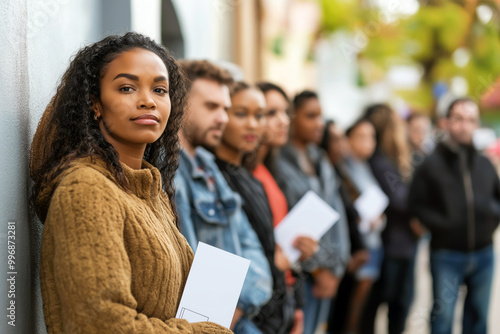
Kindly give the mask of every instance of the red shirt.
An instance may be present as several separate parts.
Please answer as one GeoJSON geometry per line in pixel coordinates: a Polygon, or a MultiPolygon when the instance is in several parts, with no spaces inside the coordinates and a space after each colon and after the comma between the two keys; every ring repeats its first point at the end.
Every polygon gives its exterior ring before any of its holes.
{"type": "MultiPolygon", "coordinates": [[[[286,198],[276,182],[274,178],[270,172],[265,165],[259,164],[255,169],[253,173],[254,177],[260,181],[263,184],[264,190],[268,198],[270,206],[273,216],[273,226],[276,227],[283,219],[287,215],[288,211],[288,206],[286,198]]],[[[286,270],[285,274],[285,278],[288,285],[292,287],[295,283],[295,279],[292,274],[291,270],[286,270]]]]}
{"type": "Polygon", "coordinates": [[[286,199],[283,193],[276,182],[269,170],[263,164],[259,164],[255,169],[253,173],[254,177],[260,181],[263,185],[264,189],[269,201],[270,206],[273,216],[273,225],[275,228],[288,213],[288,207],[286,199]]]}

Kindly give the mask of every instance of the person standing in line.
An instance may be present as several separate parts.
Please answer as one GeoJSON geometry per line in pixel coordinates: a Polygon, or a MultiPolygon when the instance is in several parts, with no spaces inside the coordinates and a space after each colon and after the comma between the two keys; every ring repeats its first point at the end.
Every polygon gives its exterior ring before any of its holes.
{"type": "Polygon", "coordinates": [[[324,135],[320,146],[327,152],[329,158],[341,182],[340,191],[345,207],[349,229],[349,234],[351,245],[351,258],[346,268],[346,272],[341,281],[338,288],[338,292],[332,301],[328,323],[328,328],[327,333],[332,334],[341,334],[347,332],[347,326],[349,318],[350,309],[354,306],[352,302],[352,296],[357,283],[355,275],[359,268],[369,261],[369,253],[367,250],[358,228],[360,220],[359,214],[354,206],[354,201],[360,196],[360,192],[346,170],[345,161],[349,153],[349,144],[344,132],[333,120],[328,120],[326,124],[324,135]]]}
{"type": "Polygon", "coordinates": [[[380,276],[373,286],[362,316],[363,321],[360,325],[360,333],[374,333],[375,316],[381,303],[388,303],[388,334],[401,334],[404,330],[408,313],[413,300],[414,284],[414,261],[416,254],[416,247],[418,236],[412,221],[412,216],[407,203],[410,177],[412,171],[410,153],[404,122],[397,113],[386,104],[376,104],[367,108],[363,117],[369,120],[373,125],[376,131],[377,147],[369,162],[371,169],[381,188],[389,199],[389,204],[385,212],[386,216],[386,226],[382,234],[384,254],[380,276]]]}
{"type": "MultiPolygon", "coordinates": [[[[253,173],[254,177],[261,182],[268,197],[273,216],[273,224],[275,228],[288,213],[288,205],[285,196],[279,187],[274,176],[280,172],[276,170],[277,154],[281,148],[288,142],[290,122],[290,102],[286,94],[281,87],[271,83],[265,82],[260,82],[257,86],[264,94],[266,101],[266,114],[267,124],[264,131],[263,139],[256,152],[254,159],[247,159],[247,166],[253,173]]],[[[285,258],[280,261],[282,264],[277,266],[285,272],[288,287],[293,290],[295,297],[295,309],[294,326],[289,334],[298,334],[303,332],[304,321],[303,306],[303,285],[300,279],[295,277],[292,269],[293,265],[285,258]]],[[[304,236],[299,236],[294,241],[294,245],[301,253],[300,260],[304,260],[312,256],[318,249],[318,243],[310,237],[304,236]]],[[[277,261],[281,260],[277,256],[277,261]]]]}
{"type": "Polygon", "coordinates": [[[418,113],[413,113],[406,119],[408,138],[411,150],[411,154],[412,166],[415,167],[421,164],[427,155],[428,156],[434,148],[434,144],[431,138],[432,130],[432,125],[430,119],[426,115],[418,113]]]}
{"type": "Polygon", "coordinates": [[[272,289],[272,280],[269,266],[259,240],[242,209],[240,196],[232,191],[215,163],[215,156],[209,151],[214,151],[220,143],[224,129],[228,121],[227,112],[231,105],[228,85],[232,85],[232,78],[226,71],[207,61],[184,61],[179,62],[189,80],[186,114],[179,132],[179,138],[181,146],[179,166],[175,179],[176,196],[175,200],[179,214],[180,229],[192,248],[196,250],[199,241],[203,242],[251,260],[250,266],[245,280],[231,327],[237,333],[261,333],[250,320],[271,297],[272,289]]]}
{"type": "Polygon", "coordinates": [[[109,36],[78,51],[64,75],[38,126],[31,146],[30,173],[34,182],[33,205],[44,226],[41,249],[40,278],[45,322],[48,333],[135,333],[140,334],[179,333],[232,333],[229,329],[210,322],[191,323],[175,317],[193,258],[193,252],[178,229],[174,201],[173,181],[178,161],[178,131],[183,113],[185,93],[185,80],[175,60],[166,49],[149,38],[136,33],[128,33],[122,36],[109,36]],[[166,191],[162,191],[162,178],[166,191]]]}
{"type": "Polygon", "coordinates": [[[345,168],[345,160],[349,153],[349,146],[345,132],[332,120],[328,120],[326,124],[323,138],[320,146],[324,149],[339,178],[341,183],[340,188],[340,193],[345,205],[345,209],[349,226],[349,234],[351,246],[351,257],[346,269],[350,273],[355,273],[357,269],[368,261],[369,255],[358,228],[358,224],[360,219],[359,214],[354,206],[354,201],[361,195],[345,168]]]}
{"type": "Polygon", "coordinates": [[[322,112],[317,93],[310,91],[305,91],[296,95],[293,101],[294,115],[291,124],[290,142],[281,149],[278,158],[276,179],[286,198],[290,209],[311,189],[340,214],[339,221],[319,240],[319,247],[312,257],[300,261],[298,268],[306,277],[305,282],[304,333],[313,334],[319,328],[326,327],[330,308],[331,300],[336,294],[339,282],[344,274],[350,255],[349,230],[344,205],[339,190],[340,185],[333,168],[326,155],[318,146],[323,134],[325,123],[322,117],[322,112]]]}
{"type": "Polygon", "coordinates": [[[273,231],[273,216],[266,193],[263,186],[244,165],[245,155],[254,154],[262,138],[266,124],[265,108],[266,110],[265,98],[261,91],[242,82],[238,82],[231,89],[231,107],[228,113],[229,121],[224,131],[221,143],[216,150],[216,163],[232,189],[238,193],[243,198],[243,208],[262,245],[270,267],[273,279],[273,293],[271,299],[252,320],[262,333],[269,334],[280,334],[289,333],[293,326],[294,320],[294,303],[293,296],[287,289],[284,272],[286,265],[282,263],[285,258],[281,250],[276,247],[273,231]]]}
{"type": "Polygon", "coordinates": [[[430,254],[430,262],[433,284],[434,302],[430,318],[432,334],[452,334],[455,306],[460,286],[465,283],[467,290],[463,314],[463,324],[462,333],[467,334],[487,334],[488,315],[494,264],[492,237],[500,219],[500,183],[497,173],[489,160],[474,149],[472,142],[472,134],[479,124],[479,109],[475,102],[468,98],[460,98],[451,103],[446,116],[448,139],[438,145],[434,153],[429,156],[415,172],[409,199],[410,208],[431,233],[430,254]]]}
{"type": "MultiPolygon", "coordinates": [[[[361,315],[369,295],[372,289],[373,284],[379,277],[384,253],[381,234],[385,226],[386,217],[383,215],[370,222],[368,228],[360,228],[363,241],[369,252],[369,261],[356,271],[355,276],[357,282],[355,286],[350,304],[348,320],[346,330],[349,333],[358,333],[361,320],[361,315]]],[[[361,196],[368,189],[372,187],[380,187],[378,182],[373,174],[369,165],[368,160],[373,154],[376,147],[376,141],[375,130],[372,124],[366,119],[360,119],[351,126],[346,132],[349,148],[349,153],[344,160],[344,169],[361,196]]]]}

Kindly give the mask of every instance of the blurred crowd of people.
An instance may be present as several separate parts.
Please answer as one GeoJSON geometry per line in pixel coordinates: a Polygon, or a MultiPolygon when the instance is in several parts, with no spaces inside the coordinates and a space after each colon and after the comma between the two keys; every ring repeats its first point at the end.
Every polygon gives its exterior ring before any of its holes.
{"type": "Polygon", "coordinates": [[[39,123],[31,148],[30,172],[34,183],[32,200],[43,227],[40,271],[45,320],[49,333],[230,333],[226,327],[207,321],[192,324],[175,316],[197,246],[200,241],[251,260],[230,328],[234,333],[253,334],[373,333],[379,305],[388,304],[388,333],[403,333],[414,293],[414,270],[417,245],[421,237],[429,236],[434,299],[430,322],[432,334],[451,333],[459,286],[467,285],[462,332],[469,334],[486,333],[493,269],[492,235],[500,219],[500,182],[493,164],[473,146],[473,134],[479,125],[479,110],[474,101],[464,96],[450,103],[439,130],[433,130],[428,116],[414,113],[405,120],[387,104],[370,105],[345,132],[334,120],[325,120],[317,93],[307,90],[290,97],[276,84],[263,81],[255,85],[235,81],[228,71],[206,60],[176,61],[165,48],[143,35],[129,32],[123,36],[110,36],[78,51],[39,123]],[[311,190],[339,214],[339,219],[318,241],[305,234],[292,241],[301,256],[293,263],[276,243],[274,230],[301,199],[311,190]],[[370,221],[362,221],[355,201],[370,189],[378,189],[389,200],[385,211],[370,221]]]}
{"type": "Polygon", "coordinates": [[[251,259],[253,269],[249,273],[233,323],[236,333],[358,333],[373,333],[376,314],[380,304],[388,303],[388,333],[402,333],[413,298],[415,258],[418,240],[429,232],[431,236],[431,265],[435,300],[431,318],[432,333],[451,333],[456,299],[461,284],[467,284],[468,292],[464,316],[464,333],[485,333],[493,269],[492,234],[500,217],[500,184],[491,163],[472,147],[472,134],[479,124],[479,109],[472,99],[462,98],[452,102],[443,121],[439,141],[428,116],[414,112],[404,121],[387,103],[368,106],[360,118],[345,131],[332,120],[325,121],[318,95],[309,89],[289,98],[282,88],[272,83],[262,82],[254,86],[241,82],[234,83],[226,71],[207,61],[183,61],[182,65],[191,81],[186,119],[180,132],[182,157],[176,181],[176,200],[182,232],[195,250],[199,240],[251,259]],[[310,189],[340,213],[340,219],[318,242],[306,236],[297,238],[294,245],[302,254],[298,263],[289,263],[275,242],[272,230],[310,189]],[[379,187],[389,198],[389,204],[383,215],[371,222],[368,228],[359,228],[360,218],[353,204],[364,191],[373,186],[379,187]],[[267,291],[264,282],[270,269],[273,289],[267,291]],[[261,245],[263,254],[252,248],[261,245]]]}

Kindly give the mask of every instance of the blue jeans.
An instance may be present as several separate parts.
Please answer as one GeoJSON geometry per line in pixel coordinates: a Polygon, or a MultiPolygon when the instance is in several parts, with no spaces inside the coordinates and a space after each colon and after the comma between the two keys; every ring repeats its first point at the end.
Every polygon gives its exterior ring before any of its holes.
{"type": "Polygon", "coordinates": [[[359,332],[365,334],[371,334],[375,333],[375,320],[378,308],[383,303],[387,303],[388,307],[388,334],[399,334],[404,332],[407,315],[413,300],[414,286],[414,263],[415,257],[409,258],[394,258],[386,256],[382,263],[381,274],[379,278],[373,286],[367,301],[363,312],[362,321],[359,325],[359,332]]]}
{"type": "Polygon", "coordinates": [[[359,268],[355,275],[357,280],[370,279],[373,281],[376,281],[380,275],[380,273],[384,256],[384,250],[382,246],[376,248],[368,248],[369,254],[369,261],[359,268]]]}
{"type": "Polygon", "coordinates": [[[431,316],[431,334],[452,334],[454,312],[460,286],[464,283],[467,288],[467,293],[464,307],[463,328],[463,333],[470,334],[487,334],[487,320],[490,298],[494,265],[493,247],[491,245],[478,251],[468,253],[446,250],[437,250],[431,251],[430,260],[433,287],[434,301],[431,316]]]}
{"type": "Polygon", "coordinates": [[[233,330],[234,334],[262,334],[262,333],[253,322],[249,319],[245,317],[240,319],[233,330]]]}
{"type": "Polygon", "coordinates": [[[304,334],[314,334],[318,328],[326,328],[327,326],[329,311],[330,311],[331,299],[329,298],[319,299],[313,296],[312,293],[313,282],[310,280],[305,280],[305,294],[304,317],[304,334]]]}

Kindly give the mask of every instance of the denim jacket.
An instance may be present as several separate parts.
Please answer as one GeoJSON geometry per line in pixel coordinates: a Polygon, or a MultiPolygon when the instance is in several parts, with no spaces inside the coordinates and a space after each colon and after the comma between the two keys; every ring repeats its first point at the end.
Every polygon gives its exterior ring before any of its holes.
{"type": "Polygon", "coordinates": [[[272,292],[272,279],[270,268],[258,238],[242,209],[240,196],[232,191],[214,161],[214,156],[203,148],[197,147],[194,159],[186,151],[181,150],[178,169],[175,179],[175,186],[176,192],[175,199],[181,231],[195,252],[199,240],[206,243],[250,260],[251,262],[242,290],[237,307],[243,310],[246,317],[251,317],[258,313],[259,309],[270,299],[272,292]],[[206,178],[206,174],[196,168],[195,163],[210,173],[212,178],[209,182],[206,178]],[[210,187],[215,187],[215,191],[210,191],[210,187]]]}

